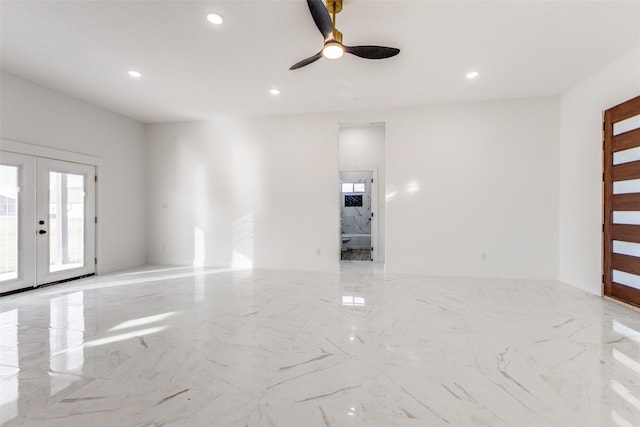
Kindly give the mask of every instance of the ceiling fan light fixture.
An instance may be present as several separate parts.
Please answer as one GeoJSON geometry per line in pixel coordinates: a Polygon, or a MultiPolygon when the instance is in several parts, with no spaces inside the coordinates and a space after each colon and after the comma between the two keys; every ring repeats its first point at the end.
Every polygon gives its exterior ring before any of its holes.
{"type": "Polygon", "coordinates": [[[328,41],[325,45],[322,51],[323,57],[330,59],[336,59],[341,57],[344,53],[344,49],[342,45],[336,41],[328,41]]]}

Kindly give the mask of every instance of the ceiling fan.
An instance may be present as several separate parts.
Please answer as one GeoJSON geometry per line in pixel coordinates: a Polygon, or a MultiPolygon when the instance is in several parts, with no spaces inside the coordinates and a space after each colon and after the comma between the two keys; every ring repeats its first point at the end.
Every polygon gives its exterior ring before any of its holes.
{"type": "Polygon", "coordinates": [[[368,59],[382,59],[392,57],[398,54],[400,50],[396,48],[366,45],[367,46],[347,46],[342,44],[342,33],[335,27],[336,16],[342,9],[343,0],[326,0],[326,7],[322,0],[307,0],[308,6],[314,21],[317,27],[324,38],[324,45],[322,50],[316,54],[297,63],[290,67],[290,71],[303,67],[312,63],[323,57],[334,59],[341,57],[344,52],[368,59]]]}

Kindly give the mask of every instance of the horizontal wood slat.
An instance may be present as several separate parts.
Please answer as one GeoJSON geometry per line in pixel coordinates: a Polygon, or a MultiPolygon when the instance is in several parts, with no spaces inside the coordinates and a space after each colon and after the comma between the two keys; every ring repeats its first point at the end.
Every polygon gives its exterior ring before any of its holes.
{"type": "Polygon", "coordinates": [[[611,261],[612,265],[612,269],[636,275],[640,275],[640,258],[636,257],[614,253],[613,252],[611,261]]]}
{"type": "Polygon", "coordinates": [[[611,122],[615,124],[618,122],[637,115],[640,108],[640,96],[639,96],[624,103],[610,109],[608,111],[610,114],[611,122]]]}
{"type": "Polygon", "coordinates": [[[612,179],[614,182],[617,181],[636,179],[640,178],[640,161],[636,161],[617,165],[612,167],[612,179]]]}
{"type": "Polygon", "coordinates": [[[612,137],[612,151],[615,152],[628,149],[634,148],[640,146],[640,128],[612,137]]]}
{"type": "Polygon", "coordinates": [[[611,291],[610,296],[623,301],[640,307],[640,293],[637,289],[614,282],[611,282],[611,291]]]}
{"type": "Polygon", "coordinates": [[[640,225],[613,224],[611,227],[611,240],[623,241],[627,242],[640,243],[640,225]]]}
{"type": "Polygon", "coordinates": [[[611,198],[611,211],[640,211],[640,197],[635,193],[628,194],[614,194],[611,198]]]}
{"type": "Polygon", "coordinates": [[[640,211],[640,195],[636,193],[629,194],[620,194],[611,196],[611,205],[612,211],[640,211]]]}

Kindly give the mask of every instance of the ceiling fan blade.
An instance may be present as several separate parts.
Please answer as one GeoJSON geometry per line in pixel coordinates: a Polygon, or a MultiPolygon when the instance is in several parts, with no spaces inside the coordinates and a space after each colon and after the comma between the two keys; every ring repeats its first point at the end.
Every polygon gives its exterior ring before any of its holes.
{"type": "Polygon", "coordinates": [[[325,40],[333,36],[333,25],[331,17],[327,9],[322,0],[307,0],[308,6],[314,21],[317,27],[322,34],[325,40]]]}
{"type": "Polygon", "coordinates": [[[305,59],[295,64],[288,69],[290,70],[294,70],[303,67],[312,63],[316,61],[322,57],[323,55],[321,50],[320,52],[313,56],[305,59]]]}
{"type": "Polygon", "coordinates": [[[382,59],[392,57],[396,55],[400,52],[400,49],[380,46],[344,46],[345,52],[347,52],[362,58],[371,59],[382,59]]]}

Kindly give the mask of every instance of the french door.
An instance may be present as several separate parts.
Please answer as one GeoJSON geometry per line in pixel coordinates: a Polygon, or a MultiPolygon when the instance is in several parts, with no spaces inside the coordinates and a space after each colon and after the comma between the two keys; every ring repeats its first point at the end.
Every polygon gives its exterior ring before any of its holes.
{"type": "Polygon", "coordinates": [[[603,184],[604,189],[603,256],[603,286],[605,295],[640,307],[640,96],[605,111],[603,131],[604,135],[604,151],[603,184]]]}
{"type": "Polygon", "coordinates": [[[95,273],[95,166],[7,152],[0,152],[0,293],[56,282],[95,273]]]}

